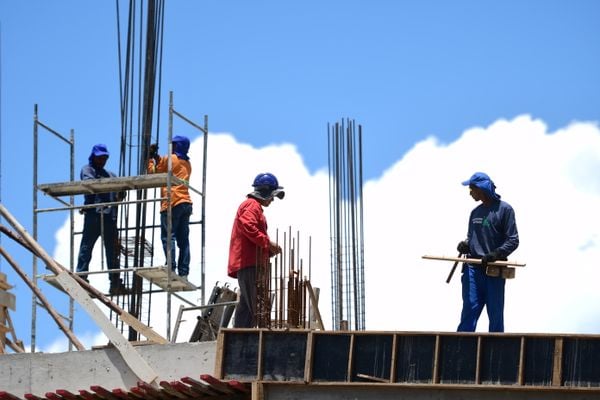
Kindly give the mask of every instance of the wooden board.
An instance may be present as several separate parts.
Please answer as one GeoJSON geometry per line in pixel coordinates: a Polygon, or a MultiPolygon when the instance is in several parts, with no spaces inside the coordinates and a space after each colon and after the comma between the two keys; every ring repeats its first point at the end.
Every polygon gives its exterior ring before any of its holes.
{"type": "Polygon", "coordinates": [[[6,278],[6,274],[0,272],[0,290],[8,290],[13,288],[13,286],[8,284],[6,278]]]}
{"type": "Polygon", "coordinates": [[[135,269],[135,273],[140,276],[165,290],[176,291],[191,291],[199,289],[194,284],[180,277],[174,272],[168,274],[167,267],[147,267],[135,269]]]}
{"type": "MultiPolygon", "coordinates": [[[[471,258],[466,258],[446,256],[423,255],[422,258],[424,259],[446,261],[452,261],[465,262],[471,264],[481,264],[481,259],[471,258]]],[[[509,261],[511,260],[505,261],[499,260],[492,262],[488,262],[488,265],[504,267],[511,266],[523,267],[527,264],[514,261],[509,261]]]]}
{"type": "MultiPolygon", "coordinates": [[[[138,189],[166,187],[168,173],[159,173],[144,175],[95,179],[49,184],[44,184],[38,185],[39,190],[49,195],[57,197],[64,196],[96,193],[117,192],[138,189]]],[[[173,175],[171,181],[172,185],[178,185],[186,183],[173,175]]]]}
{"type": "Polygon", "coordinates": [[[6,292],[7,291],[0,290],[0,307],[6,307],[14,311],[16,310],[16,298],[14,294],[6,292]]]}

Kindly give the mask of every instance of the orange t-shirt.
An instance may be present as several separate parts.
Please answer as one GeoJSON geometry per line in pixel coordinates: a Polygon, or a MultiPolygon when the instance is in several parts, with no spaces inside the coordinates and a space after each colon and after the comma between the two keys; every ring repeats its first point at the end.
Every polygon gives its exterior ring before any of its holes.
{"type": "MultiPolygon", "coordinates": [[[[172,166],[172,171],[173,175],[189,184],[189,181],[192,170],[191,163],[187,160],[180,159],[175,154],[171,154],[172,166]]],[[[171,185],[171,206],[174,207],[182,203],[192,203],[187,184],[182,184],[180,185],[171,185]]],[[[164,173],[168,172],[168,156],[162,156],[156,166],[154,160],[150,158],[148,165],[147,173],[164,173]]],[[[168,206],[167,201],[163,200],[161,203],[161,212],[165,211],[168,206]]],[[[167,196],[167,187],[161,187],[161,197],[166,198],[167,196]]]]}

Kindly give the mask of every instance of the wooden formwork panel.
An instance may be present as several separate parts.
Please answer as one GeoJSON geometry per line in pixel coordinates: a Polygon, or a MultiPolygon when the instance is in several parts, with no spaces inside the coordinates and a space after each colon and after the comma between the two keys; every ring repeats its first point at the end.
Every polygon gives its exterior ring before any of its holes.
{"type": "Polygon", "coordinates": [[[322,383],[368,383],[435,385],[488,386],[554,389],[600,388],[600,335],[556,335],[534,334],[394,332],[339,331],[335,332],[302,330],[282,331],[255,329],[225,329],[220,331],[219,342],[222,348],[217,355],[217,376],[223,379],[236,379],[242,381],[258,381],[322,383]]]}

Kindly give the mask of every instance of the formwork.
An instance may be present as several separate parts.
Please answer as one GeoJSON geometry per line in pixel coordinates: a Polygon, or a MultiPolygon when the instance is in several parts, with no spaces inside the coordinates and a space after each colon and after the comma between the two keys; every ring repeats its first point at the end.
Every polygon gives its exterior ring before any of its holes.
{"type": "Polygon", "coordinates": [[[489,398],[600,399],[600,335],[492,333],[328,331],[288,330],[283,331],[226,329],[219,333],[215,369],[215,376],[223,380],[233,379],[242,382],[253,382],[254,398],[325,398],[329,399],[396,398],[447,398],[452,399],[489,398]]]}

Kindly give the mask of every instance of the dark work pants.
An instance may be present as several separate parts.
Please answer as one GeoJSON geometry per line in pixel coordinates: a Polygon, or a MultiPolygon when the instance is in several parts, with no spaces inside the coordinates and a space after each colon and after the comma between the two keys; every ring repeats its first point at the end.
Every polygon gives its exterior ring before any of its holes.
{"type": "Polygon", "coordinates": [[[491,277],[486,275],[484,269],[480,267],[469,267],[465,266],[462,275],[462,292],[463,306],[461,316],[461,321],[457,330],[460,332],[474,332],[479,318],[484,306],[486,307],[489,320],[489,332],[504,332],[504,322],[503,317],[505,286],[505,279],[498,277],[491,277]]]}
{"type": "MultiPolygon", "coordinates": [[[[92,211],[86,211],[84,218],[84,224],[77,265],[77,272],[85,272],[89,271],[89,264],[91,260],[93,248],[98,238],[103,235],[107,268],[110,270],[115,269],[119,269],[117,253],[117,228],[116,223],[111,214],[103,214],[92,211]],[[101,231],[102,227],[102,223],[104,231],[101,231]]],[[[110,280],[111,284],[119,282],[120,277],[120,273],[110,273],[110,280]]]]}
{"type": "Polygon", "coordinates": [[[240,291],[239,301],[235,311],[234,328],[252,328],[256,326],[256,319],[255,315],[256,311],[256,267],[247,267],[238,271],[237,278],[240,291]]]}

